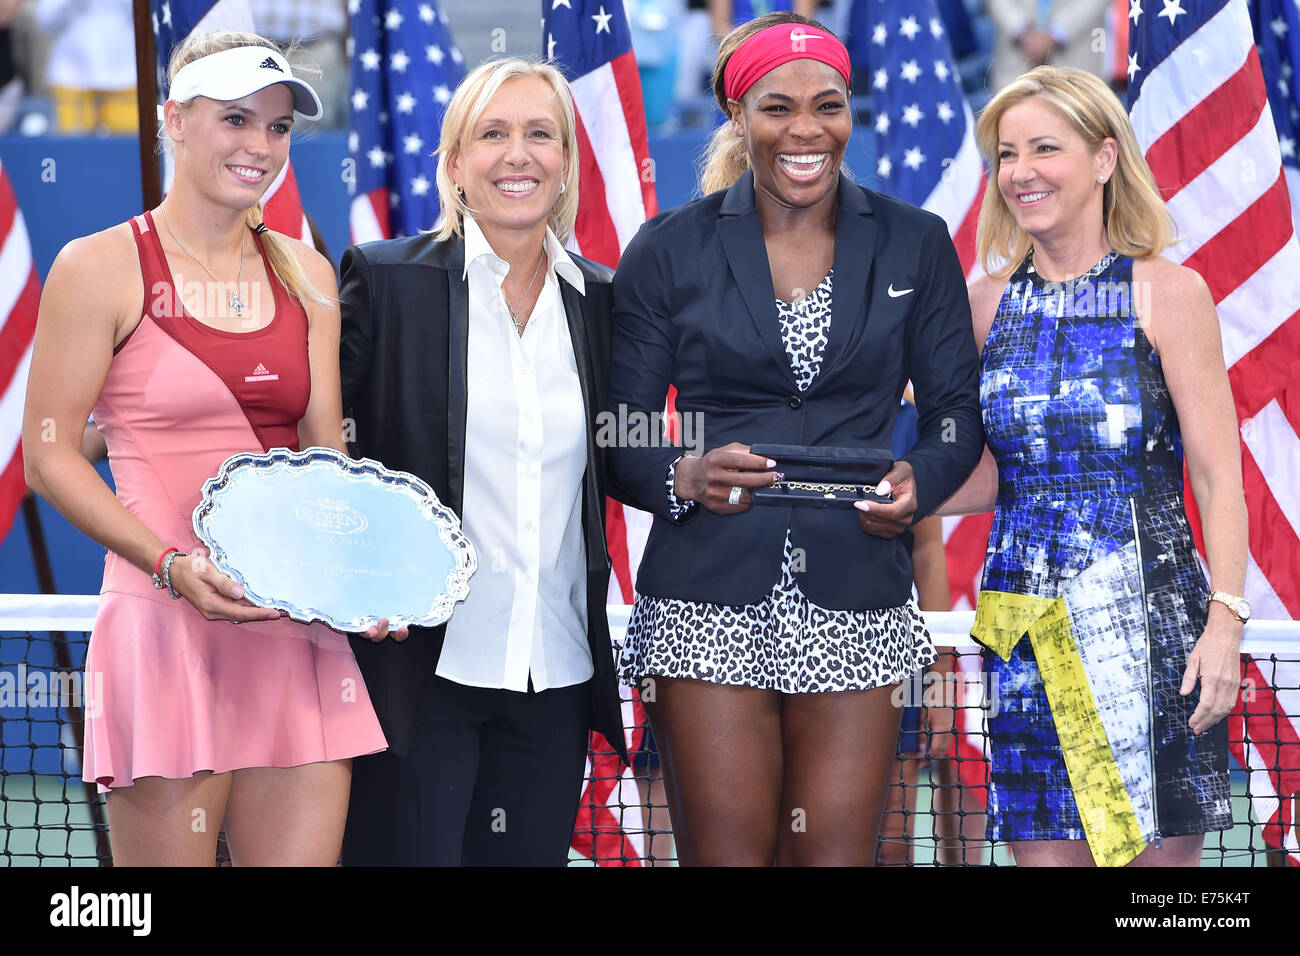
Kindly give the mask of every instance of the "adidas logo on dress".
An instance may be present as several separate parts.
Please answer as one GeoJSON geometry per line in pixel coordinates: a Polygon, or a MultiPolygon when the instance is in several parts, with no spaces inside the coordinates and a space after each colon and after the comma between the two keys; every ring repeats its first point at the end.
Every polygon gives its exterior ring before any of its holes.
{"type": "Polygon", "coordinates": [[[259,68],[267,69],[266,68],[277,70],[275,71],[284,73],[282,68],[274,61],[274,59],[268,56],[266,59],[259,64],[259,68]]]}
{"type": "Polygon", "coordinates": [[[268,381],[279,381],[279,375],[275,373],[271,373],[260,361],[250,375],[245,376],[244,380],[246,383],[268,381]]]}

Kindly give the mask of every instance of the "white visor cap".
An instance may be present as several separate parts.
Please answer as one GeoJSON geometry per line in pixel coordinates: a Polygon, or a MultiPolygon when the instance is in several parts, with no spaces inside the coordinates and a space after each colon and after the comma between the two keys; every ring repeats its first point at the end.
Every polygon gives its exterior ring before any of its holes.
{"type": "Polygon", "coordinates": [[[324,114],[319,98],[310,85],[294,76],[286,59],[278,52],[263,46],[243,46],[208,55],[188,64],[177,73],[168,94],[170,99],[185,103],[200,95],[220,102],[238,100],[277,83],[287,84],[292,92],[294,110],[310,121],[318,119],[324,114]]]}

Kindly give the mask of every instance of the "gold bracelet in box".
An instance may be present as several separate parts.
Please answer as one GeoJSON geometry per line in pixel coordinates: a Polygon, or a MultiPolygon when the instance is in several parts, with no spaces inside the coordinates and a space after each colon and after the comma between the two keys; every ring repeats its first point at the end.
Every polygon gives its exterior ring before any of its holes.
{"type": "Polygon", "coordinates": [[[836,492],[848,492],[862,496],[869,494],[876,494],[876,485],[833,484],[813,482],[804,482],[789,480],[779,480],[773,482],[771,487],[784,490],[804,490],[822,493],[825,498],[834,498],[836,492]]]}

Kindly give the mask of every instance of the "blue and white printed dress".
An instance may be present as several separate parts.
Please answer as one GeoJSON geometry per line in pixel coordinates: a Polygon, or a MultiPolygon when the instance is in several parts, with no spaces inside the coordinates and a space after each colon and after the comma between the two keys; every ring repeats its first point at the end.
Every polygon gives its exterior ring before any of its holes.
{"type": "Polygon", "coordinates": [[[1231,827],[1226,720],[1196,737],[1187,724],[1200,696],[1178,694],[1188,657],[1206,624],[1208,591],[1184,512],[1181,440],[1174,408],[1158,356],[1135,317],[1132,259],[1111,253],[1081,278],[1068,283],[1047,283],[1034,271],[1031,256],[1013,274],[999,304],[982,357],[981,399],[987,443],[998,464],[1000,483],[973,635],[987,646],[984,667],[994,706],[989,719],[991,762],[988,837],[995,840],[1087,839],[1098,864],[1123,865],[1157,838],[1231,827]]]}

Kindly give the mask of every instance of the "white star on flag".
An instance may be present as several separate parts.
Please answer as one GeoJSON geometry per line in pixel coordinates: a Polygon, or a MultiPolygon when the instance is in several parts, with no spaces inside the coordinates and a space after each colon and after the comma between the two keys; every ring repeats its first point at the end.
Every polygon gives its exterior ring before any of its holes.
{"type": "Polygon", "coordinates": [[[390,63],[391,67],[394,71],[404,73],[409,65],[410,59],[404,51],[399,50],[390,55],[390,63]]]}
{"type": "Polygon", "coordinates": [[[900,72],[900,77],[905,80],[911,83],[915,83],[921,72],[916,60],[910,60],[903,63],[900,72]]]}
{"type": "Polygon", "coordinates": [[[414,195],[418,196],[422,196],[428,193],[430,186],[430,181],[422,174],[414,178],[411,182],[411,190],[414,195]]]}
{"type": "Polygon", "coordinates": [[[596,23],[596,33],[611,33],[610,29],[609,22],[613,15],[605,12],[605,9],[602,4],[597,14],[591,16],[596,23]]]}
{"type": "Polygon", "coordinates": [[[913,103],[904,109],[902,117],[902,121],[908,125],[913,127],[917,126],[924,115],[920,109],[918,104],[913,103]]]}
{"type": "Polygon", "coordinates": [[[412,112],[417,102],[416,98],[408,92],[404,92],[398,96],[396,103],[396,107],[399,112],[404,114],[408,114],[412,112]]]}
{"type": "Polygon", "coordinates": [[[925,161],[925,157],[919,147],[915,147],[905,151],[904,165],[914,170],[919,169],[920,165],[925,161]]]}
{"type": "Polygon", "coordinates": [[[915,17],[910,16],[900,20],[900,32],[909,40],[913,40],[918,32],[920,31],[920,27],[915,17]]]}
{"type": "Polygon", "coordinates": [[[444,53],[440,47],[436,45],[431,45],[426,47],[426,59],[436,65],[440,65],[445,57],[444,53]]]}
{"type": "Polygon", "coordinates": [[[399,11],[395,10],[391,10],[386,14],[385,25],[387,29],[394,30],[398,30],[405,19],[399,11]]]}
{"type": "Polygon", "coordinates": [[[1164,6],[1157,17],[1167,17],[1171,26],[1175,24],[1177,16],[1182,15],[1186,15],[1187,11],[1182,8],[1181,4],[1181,0],[1163,0],[1164,6]]]}
{"type": "Polygon", "coordinates": [[[423,139],[416,133],[411,133],[404,138],[404,153],[415,155],[420,152],[424,144],[423,139]]]}

